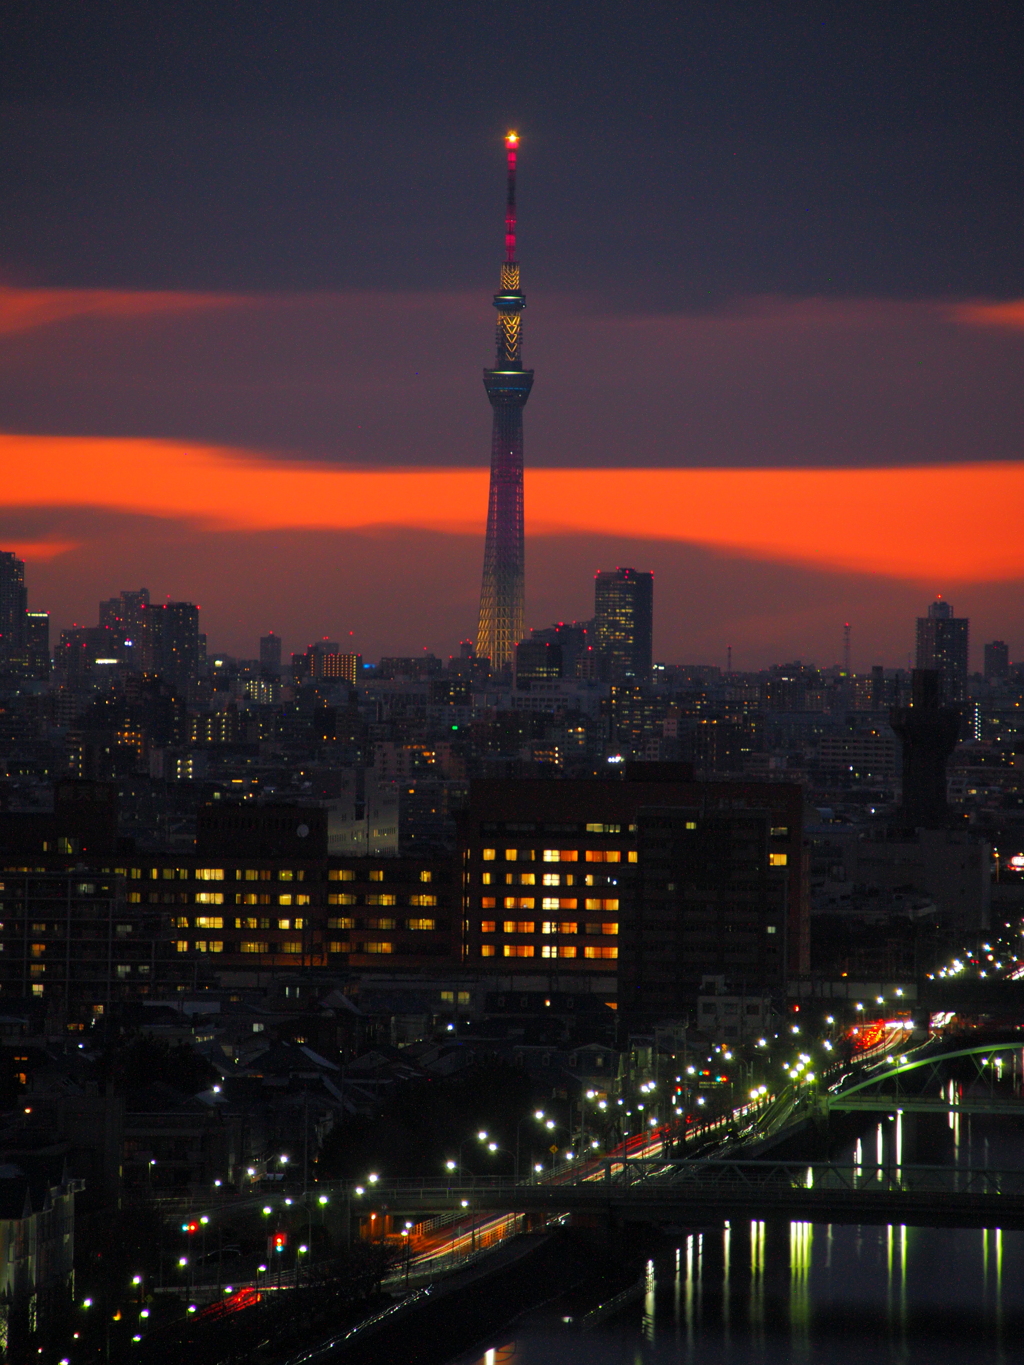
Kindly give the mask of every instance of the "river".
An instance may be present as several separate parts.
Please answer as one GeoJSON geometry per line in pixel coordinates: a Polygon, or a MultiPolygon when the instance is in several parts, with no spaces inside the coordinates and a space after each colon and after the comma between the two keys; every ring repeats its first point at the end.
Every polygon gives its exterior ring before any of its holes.
{"type": "MultiPolygon", "coordinates": [[[[578,1320],[592,1305],[579,1297],[549,1305],[481,1348],[459,1358],[458,1365],[656,1365],[681,1362],[705,1365],[800,1362],[809,1365],[944,1365],[1024,1361],[1024,1232],[994,1229],[946,1230],[899,1226],[849,1226],[747,1221],[722,1227],[680,1231],[647,1267],[635,1299],[583,1331],[578,1320]]],[[[966,1166],[1024,1168],[1024,1135],[1013,1120],[925,1117],[914,1122],[887,1120],[869,1127],[835,1156],[838,1161],[863,1161],[866,1176],[876,1164],[891,1167],[905,1161],[966,1166]]]]}

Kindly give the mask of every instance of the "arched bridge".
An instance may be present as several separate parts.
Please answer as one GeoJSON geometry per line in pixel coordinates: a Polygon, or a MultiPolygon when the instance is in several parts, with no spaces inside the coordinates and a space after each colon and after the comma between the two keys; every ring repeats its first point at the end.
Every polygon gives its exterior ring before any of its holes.
{"type": "Polygon", "coordinates": [[[1013,1042],[974,1046],[931,1055],[915,1060],[897,1056],[888,1068],[852,1085],[820,1095],[819,1102],[826,1111],[892,1113],[957,1113],[1024,1118],[1024,1098],[1011,1093],[1024,1078],[1021,1057],[1024,1040],[1013,1042]],[[942,1094],[947,1079],[944,1073],[950,1062],[970,1058],[975,1070],[975,1079],[967,1092],[953,1088],[942,1094]],[[1011,1081],[1009,1094],[1003,1079],[1011,1081]]]}

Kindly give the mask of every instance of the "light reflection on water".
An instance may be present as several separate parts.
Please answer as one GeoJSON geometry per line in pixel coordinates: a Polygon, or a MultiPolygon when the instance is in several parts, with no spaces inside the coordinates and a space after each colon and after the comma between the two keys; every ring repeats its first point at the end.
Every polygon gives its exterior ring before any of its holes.
{"type": "MultiPolygon", "coordinates": [[[[1024,1360],[1024,1232],[978,1229],[935,1229],[900,1226],[845,1226],[776,1221],[750,1221],[684,1234],[673,1251],[648,1264],[638,1299],[584,1334],[552,1313],[494,1344],[489,1351],[462,1357],[462,1365],[712,1365],[876,1365],[973,1365],[1024,1360]]],[[[898,1121],[865,1134],[842,1158],[863,1166],[864,1179],[874,1179],[874,1168],[900,1166],[904,1159],[904,1126],[898,1121]]],[[[975,1141],[961,1132],[957,1114],[951,1136],[954,1164],[1021,1166],[1017,1135],[986,1135],[975,1141]]]]}

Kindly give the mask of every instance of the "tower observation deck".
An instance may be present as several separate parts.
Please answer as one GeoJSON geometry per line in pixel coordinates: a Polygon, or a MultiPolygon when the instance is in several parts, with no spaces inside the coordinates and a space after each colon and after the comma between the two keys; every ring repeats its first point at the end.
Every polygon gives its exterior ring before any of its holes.
{"type": "Polygon", "coordinates": [[[523,410],[533,384],[533,371],[522,368],[522,314],[525,304],[516,252],[516,163],[520,137],[511,131],[505,137],[507,160],[507,192],[504,257],[500,274],[500,288],[493,301],[497,312],[495,367],[484,370],[484,384],[493,412],[489,499],[476,653],[491,660],[492,667],[499,669],[511,666],[515,644],[523,637],[524,624],[523,410]]]}

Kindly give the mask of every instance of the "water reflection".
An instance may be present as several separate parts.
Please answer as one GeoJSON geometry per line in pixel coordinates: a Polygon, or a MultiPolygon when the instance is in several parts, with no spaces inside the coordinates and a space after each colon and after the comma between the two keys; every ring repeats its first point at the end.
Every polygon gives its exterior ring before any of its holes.
{"type": "MultiPolygon", "coordinates": [[[[685,1232],[670,1252],[647,1264],[637,1299],[586,1333],[550,1314],[493,1346],[494,1354],[469,1354],[460,1365],[722,1365],[952,1365],[1005,1365],[1024,1358],[1024,1232],[989,1229],[936,1229],[901,1226],[843,1226],[764,1220],[739,1222],[685,1232]]],[[[955,1114],[948,1118],[895,1115],[873,1126],[836,1158],[859,1167],[858,1183],[872,1183],[916,1162],[946,1163],[967,1169],[987,1163],[1006,1168],[1024,1166],[1017,1134],[955,1114]]]]}
{"type": "Polygon", "coordinates": [[[690,1233],[669,1256],[647,1264],[640,1300],[591,1332],[545,1330],[541,1324],[487,1350],[463,1358],[466,1365],[660,1365],[679,1361],[694,1365],[798,1362],[805,1365],[865,1365],[883,1361],[898,1365],[949,1365],[955,1362],[1007,1362],[1018,1359],[1024,1319],[1024,1234],[994,1230],[932,1230],[898,1226],[862,1228],[754,1221],[722,1230],[690,1233]]]}

